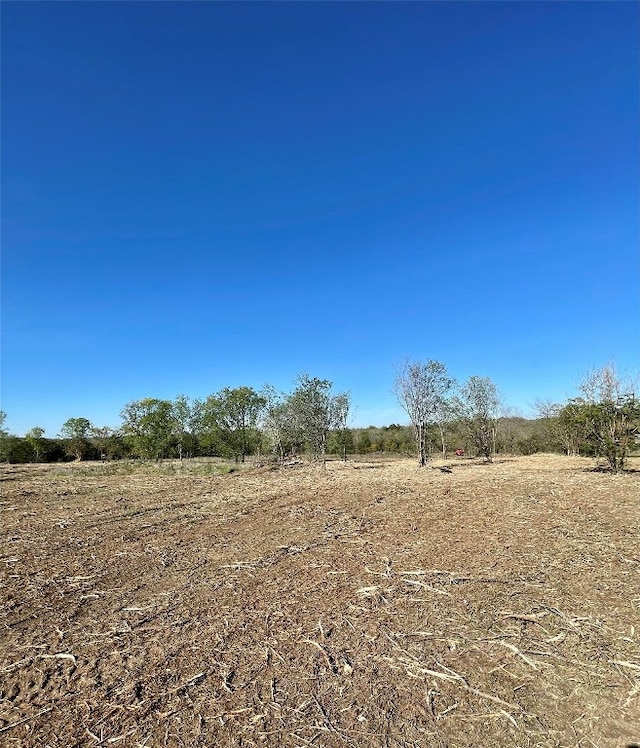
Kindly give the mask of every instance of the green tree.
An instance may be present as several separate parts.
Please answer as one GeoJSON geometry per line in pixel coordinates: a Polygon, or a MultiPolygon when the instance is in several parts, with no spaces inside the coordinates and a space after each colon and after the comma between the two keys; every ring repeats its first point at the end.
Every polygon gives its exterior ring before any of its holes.
{"type": "Polygon", "coordinates": [[[101,459],[113,460],[122,457],[124,450],[121,433],[116,429],[106,426],[100,427],[92,426],[89,433],[89,439],[101,459]]]}
{"type": "Polygon", "coordinates": [[[337,429],[330,432],[327,441],[327,452],[330,454],[340,455],[345,462],[348,454],[353,454],[355,450],[355,446],[354,433],[350,428],[343,429],[337,429]]]}
{"type": "Polygon", "coordinates": [[[548,401],[536,400],[535,407],[538,415],[539,431],[539,437],[546,451],[562,451],[568,456],[574,456],[588,453],[591,448],[587,439],[587,428],[585,406],[586,402],[583,397],[569,399],[564,405],[548,401]]]}
{"type": "Polygon", "coordinates": [[[397,373],[394,385],[397,399],[402,408],[407,412],[414,429],[419,465],[426,466],[428,459],[428,428],[444,422],[447,398],[455,382],[448,374],[445,365],[435,360],[429,360],[425,363],[406,361],[397,373]]]}
{"type": "Polygon", "coordinates": [[[570,399],[564,406],[557,406],[556,417],[557,431],[567,455],[575,456],[579,455],[588,448],[588,433],[589,429],[587,419],[587,403],[582,397],[570,399]]]}
{"type": "Polygon", "coordinates": [[[197,435],[202,428],[203,408],[203,404],[201,400],[197,399],[191,400],[186,396],[182,394],[176,397],[172,404],[172,412],[174,424],[174,430],[179,459],[182,463],[185,450],[189,456],[193,456],[196,449],[197,435]]]}
{"type": "Polygon", "coordinates": [[[542,445],[542,451],[553,452],[564,451],[565,448],[561,433],[559,418],[559,413],[562,406],[547,400],[536,399],[534,406],[537,416],[536,423],[538,427],[539,435],[539,439],[542,445]]]}
{"type": "Polygon", "coordinates": [[[386,448],[386,435],[383,428],[373,427],[370,426],[368,430],[371,441],[370,451],[375,452],[384,453],[386,448]]]}
{"type": "Polygon", "coordinates": [[[304,435],[302,427],[296,415],[290,395],[279,393],[271,386],[267,386],[262,389],[262,394],[265,399],[265,406],[262,425],[265,432],[271,443],[274,452],[282,462],[287,455],[295,455],[304,448],[304,435]]]}
{"type": "Polygon", "coordinates": [[[141,400],[128,403],[121,412],[123,433],[131,439],[135,454],[144,459],[154,459],[158,461],[168,455],[175,429],[175,421],[173,415],[172,403],[166,400],[151,398],[146,398],[141,400]]]}
{"type": "Polygon", "coordinates": [[[26,439],[11,435],[9,435],[3,439],[3,444],[4,454],[3,459],[12,464],[25,464],[33,461],[33,452],[26,439]]]}
{"type": "Polygon", "coordinates": [[[91,422],[85,418],[69,418],[63,425],[60,432],[60,436],[65,440],[65,447],[68,453],[80,462],[90,447],[89,438],[92,428],[91,422]]]}
{"type": "Polygon", "coordinates": [[[212,432],[218,435],[227,454],[233,456],[236,462],[244,462],[247,455],[252,453],[259,445],[261,438],[258,428],[258,424],[262,411],[266,404],[266,398],[249,387],[244,386],[232,389],[226,387],[218,393],[207,398],[204,408],[205,412],[204,419],[206,426],[212,432]]]}
{"type": "MultiPolygon", "coordinates": [[[[498,419],[496,449],[497,452],[514,455],[519,452],[519,445],[528,438],[527,425],[527,420],[520,416],[514,413],[505,413],[498,419]]],[[[531,441],[528,448],[529,454],[534,453],[530,451],[535,445],[535,441],[531,441]]]]}
{"type": "Polygon", "coordinates": [[[369,430],[367,429],[362,429],[358,431],[357,438],[357,445],[358,453],[362,455],[369,453],[372,449],[372,442],[369,430]]]}
{"type": "Polygon", "coordinates": [[[630,445],[640,430],[640,402],[636,397],[634,384],[621,378],[613,364],[609,364],[592,372],[584,378],[579,388],[584,396],[583,414],[586,425],[587,438],[594,446],[598,454],[604,456],[613,472],[621,472],[624,468],[630,445]]]}
{"type": "Polygon", "coordinates": [[[326,459],[327,438],[329,431],[335,428],[348,417],[349,403],[349,397],[348,393],[332,394],[332,382],[312,377],[305,373],[298,377],[297,386],[290,398],[290,412],[294,421],[302,432],[309,447],[313,459],[322,461],[324,466],[326,459]]]}
{"type": "Polygon", "coordinates": [[[414,448],[415,442],[411,427],[392,424],[384,429],[384,451],[397,454],[411,454],[414,448]]]}
{"type": "Polygon", "coordinates": [[[471,376],[460,390],[460,394],[455,403],[457,414],[464,424],[479,453],[487,462],[492,462],[495,454],[497,431],[497,425],[501,404],[500,397],[496,385],[487,377],[471,376]]]}
{"type": "Polygon", "coordinates": [[[189,456],[192,457],[198,453],[199,445],[199,436],[203,433],[205,412],[204,403],[200,398],[194,398],[191,402],[191,410],[188,425],[188,439],[187,443],[189,456]]]}
{"type": "Polygon", "coordinates": [[[43,438],[46,430],[41,427],[36,426],[29,430],[25,435],[25,439],[33,453],[35,462],[40,462],[45,446],[45,441],[43,438]]]}

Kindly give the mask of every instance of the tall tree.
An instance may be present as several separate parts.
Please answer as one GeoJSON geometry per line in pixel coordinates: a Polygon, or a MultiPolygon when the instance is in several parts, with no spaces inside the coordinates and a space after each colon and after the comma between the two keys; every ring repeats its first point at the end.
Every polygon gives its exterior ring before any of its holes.
{"type": "Polygon", "coordinates": [[[567,455],[577,456],[588,450],[588,433],[589,429],[587,416],[586,401],[581,397],[570,399],[566,404],[557,406],[557,423],[558,433],[567,455]]]}
{"type": "Polygon", "coordinates": [[[191,401],[190,408],[190,416],[188,422],[188,437],[187,444],[189,457],[193,457],[199,453],[199,437],[203,434],[204,426],[205,409],[203,400],[199,398],[195,398],[191,401]]]}
{"type": "Polygon", "coordinates": [[[330,430],[337,427],[341,419],[347,420],[349,407],[349,397],[348,393],[332,394],[332,381],[311,377],[305,372],[298,377],[297,386],[289,399],[290,413],[297,426],[302,432],[309,447],[313,459],[322,461],[323,466],[326,462],[326,456],[327,436],[330,430]]]}
{"type": "Polygon", "coordinates": [[[90,447],[89,438],[92,428],[91,422],[85,418],[69,418],[63,425],[59,434],[65,441],[67,452],[80,462],[90,447]]]}
{"type": "Polygon", "coordinates": [[[262,427],[272,445],[273,450],[277,455],[282,463],[286,455],[297,454],[304,446],[304,434],[301,426],[296,417],[290,395],[279,393],[272,386],[266,385],[262,391],[262,395],[265,399],[265,408],[263,412],[262,427]]]}
{"type": "Polygon", "coordinates": [[[260,440],[258,425],[261,413],[266,403],[265,397],[249,387],[244,386],[236,388],[225,388],[218,393],[207,398],[205,405],[205,421],[210,429],[216,429],[227,452],[233,456],[236,462],[245,461],[246,456],[256,448],[260,440]]]}
{"type": "Polygon", "coordinates": [[[487,377],[471,376],[462,387],[459,396],[456,400],[456,409],[478,451],[486,461],[492,462],[495,454],[497,425],[501,406],[501,400],[496,385],[487,377]]]}
{"type": "Polygon", "coordinates": [[[168,454],[175,428],[171,401],[152,398],[146,398],[141,400],[128,403],[123,409],[120,414],[123,421],[122,429],[124,434],[132,440],[135,453],[142,458],[160,460],[168,454]]]}
{"type": "Polygon", "coordinates": [[[190,447],[193,449],[194,434],[192,430],[195,422],[194,418],[198,406],[196,400],[192,403],[186,395],[180,394],[175,399],[172,404],[172,411],[174,431],[177,447],[179,460],[182,464],[183,458],[183,452],[190,447]]]}
{"type": "Polygon", "coordinates": [[[407,413],[413,426],[418,456],[419,466],[426,466],[428,459],[428,430],[430,426],[438,425],[445,416],[447,397],[456,383],[448,374],[445,364],[434,360],[429,360],[425,363],[406,361],[399,370],[395,378],[394,389],[398,402],[407,413]]]}

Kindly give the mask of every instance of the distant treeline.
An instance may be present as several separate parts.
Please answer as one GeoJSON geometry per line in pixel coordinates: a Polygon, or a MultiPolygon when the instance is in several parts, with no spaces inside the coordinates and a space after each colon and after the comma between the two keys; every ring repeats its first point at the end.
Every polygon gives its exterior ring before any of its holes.
{"type": "Polygon", "coordinates": [[[0,411],[0,460],[13,463],[97,460],[188,458],[212,456],[243,462],[248,455],[282,459],[307,453],[314,460],[324,461],[327,455],[384,454],[417,455],[421,466],[434,456],[446,458],[457,451],[490,462],[496,454],[530,455],[540,451],[604,457],[613,471],[623,470],[627,454],[636,449],[640,427],[640,403],[635,396],[634,384],[621,379],[612,364],[590,374],[579,386],[581,396],[560,404],[538,402],[538,419],[506,416],[506,409],[494,383],[487,377],[472,376],[461,386],[448,375],[445,364],[431,360],[425,363],[406,362],[395,382],[396,396],[410,418],[411,426],[393,424],[385,427],[349,428],[350,393],[333,393],[331,382],[301,374],[292,393],[280,393],[268,385],[258,392],[250,387],[225,388],[204,399],[191,399],[182,394],[171,400],[148,398],[127,403],[120,413],[122,421],[118,428],[97,426],[85,417],[68,418],[55,438],[46,437],[44,429],[35,425],[23,438],[8,434],[3,426],[6,415],[0,411]]]}
{"type": "MultiPolygon", "coordinates": [[[[43,435],[18,436],[6,435],[0,440],[1,460],[9,463],[58,462],[77,460],[116,460],[144,458],[134,437],[124,434],[119,430],[95,429],[90,426],[85,437],[67,438],[47,438],[43,435]]],[[[575,443],[573,449],[568,450],[560,432],[549,419],[500,418],[497,425],[496,454],[529,455],[539,452],[567,453],[596,456],[595,446],[586,440],[575,443]]],[[[327,454],[333,456],[380,454],[415,456],[416,450],[413,426],[392,425],[384,427],[348,428],[344,430],[331,430],[327,435],[327,454]]],[[[181,451],[183,458],[211,456],[236,459],[226,440],[219,433],[217,439],[210,433],[186,434],[181,445],[177,436],[169,436],[164,442],[163,449],[151,459],[179,458],[181,451]]],[[[447,457],[460,448],[469,456],[477,456],[477,451],[463,423],[451,422],[446,428],[447,457]]],[[[266,457],[274,451],[268,435],[257,430],[248,440],[247,455],[266,457]]],[[[434,427],[428,437],[431,453],[435,457],[441,456],[440,433],[434,427]]],[[[297,450],[288,451],[285,456],[307,453],[307,449],[302,443],[297,450]]]]}

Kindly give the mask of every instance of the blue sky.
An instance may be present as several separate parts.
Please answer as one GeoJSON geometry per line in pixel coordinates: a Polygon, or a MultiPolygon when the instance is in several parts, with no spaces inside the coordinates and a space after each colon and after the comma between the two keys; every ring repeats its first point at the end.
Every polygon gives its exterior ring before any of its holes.
{"type": "Polygon", "coordinates": [[[288,391],[303,370],[353,394],[354,426],[405,421],[391,393],[395,366],[405,358],[442,360],[455,377],[491,376],[513,408],[527,414],[536,398],[560,401],[571,395],[584,371],[614,359],[628,374],[640,370],[638,3],[412,3],[2,2],[2,404],[10,431],[19,434],[38,424],[52,437],[68,417],[86,417],[98,425],[117,425],[123,404],[144,397],[205,396],[226,386],[271,384],[288,391]]]}

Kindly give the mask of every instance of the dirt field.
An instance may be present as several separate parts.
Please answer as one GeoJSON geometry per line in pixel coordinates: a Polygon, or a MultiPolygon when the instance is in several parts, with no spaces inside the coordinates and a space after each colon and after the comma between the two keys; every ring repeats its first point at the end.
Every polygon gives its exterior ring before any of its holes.
{"type": "Polygon", "coordinates": [[[410,461],[329,463],[326,470],[306,465],[277,470],[263,468],[220,476],[183,474],[173,469],[91,465],[4,466],[0,510],[2,593],[0,656],[0,744],[8,746],[413,746],[447,748],[628,746],[640,741],[640,471],[617,477],[593,470],[593,461],[538,455],[482,465],[472,461],[451,462],[453,472],[418,468],[410,461]]]}

